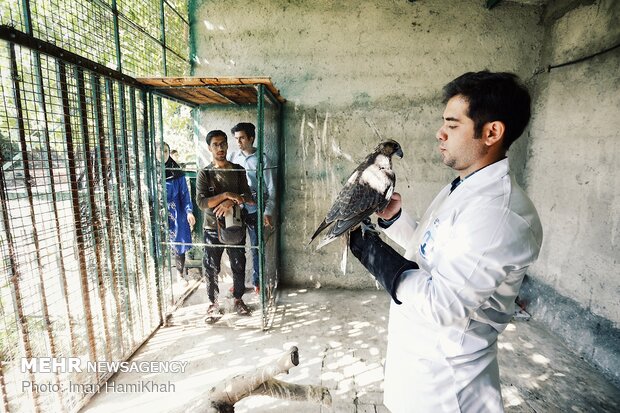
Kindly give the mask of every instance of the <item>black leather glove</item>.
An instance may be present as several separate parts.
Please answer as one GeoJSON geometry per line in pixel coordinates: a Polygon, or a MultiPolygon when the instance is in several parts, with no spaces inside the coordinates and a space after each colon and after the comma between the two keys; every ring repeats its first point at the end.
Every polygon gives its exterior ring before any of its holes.
{"type": "Polygon", "coordinates": [[[396,289],[400,281],[401,276],[404,271],[419,268],[418,264],[406,259],[382,240],[376,233],[368,231],[363,235],[360,227],[359,227],[350,233],[349,247],[352,253],[376,279],[390,295],[396,304],[401,304],[396,295],[396,289]]]}

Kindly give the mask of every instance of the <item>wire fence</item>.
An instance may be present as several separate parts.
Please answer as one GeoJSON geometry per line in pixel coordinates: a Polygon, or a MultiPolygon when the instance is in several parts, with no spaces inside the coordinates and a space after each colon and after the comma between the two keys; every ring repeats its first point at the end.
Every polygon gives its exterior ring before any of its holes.
{"type": "MultiPolygon", "coordinates": [[[[71,358],[83,366],[88,362],[125,360],[150,336],[172,304],[170,281],[161,276],[167,253],[162,237],[168,232],[160,213],[165,205],[158,186],[153,144],[161,132],[156,107],[162,103],[134,84],[76,62],[4,39],[0,43],[0,412],[77,411],[93,393],[92,389],[109,378],[111,371],[24,368],[23,360],[71,358]]],[[[181,37],[188,34],[188,22],[178,10],[186,5],[184,1],[151,0],[110,2],[99,0],[0,0],[0,23],[99,64],[132,75],[183,75],[189,72],[188,51],[181,37]],[[181,40],[165,41],[167,31],[181,40]]]]}
{"type": "Polygon", "coordinates": [[[11,26],[38,39],[46,41],[105,66],[131,76],[179,76],[188,75],[190,71],[189,54],[189,24],[187,18],[187,0],[119,0],[115,1],[99,0],[0,0],[0,24],[11,26]]]}
{"type": "Polygon", "coordinates": [[[125,360],[159,326],[161,309],[158,287],[155,244],[150,234],[157,221],[152,211],[159,207],[152,193],[152,173],[137,160],[149,160],[152,153],[152,137],[148,130],[146,94],[141,90],[9,42],[0,42],[0,61],[2,105],[0,124],[2,168],[0,174],[0,314],[0,353],[2,360],[0,387],[5,411],[42,411],[56,405],[55,411],[75,410],[87,395],[62,386],[58,392],[32,391],[33,384],[100,383],[108,378],[102,372],[42,373],[25,371],[20,359],[74,357],[82,361],[125,360]]]}

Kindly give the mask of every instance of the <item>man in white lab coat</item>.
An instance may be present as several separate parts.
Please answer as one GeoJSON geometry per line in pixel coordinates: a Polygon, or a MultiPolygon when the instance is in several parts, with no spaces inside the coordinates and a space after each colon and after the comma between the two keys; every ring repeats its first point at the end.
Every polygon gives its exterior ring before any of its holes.
{"type": "Polygon", "coordinates": [[[390,203],[379,215],[379,225],[391,239],[406,249],[404,257],[386,244],[374,233],[357,230],[351,233],[350,250],[392,296],[389,324],[384,387],[384,403],[393,413],[410,412],[503,412],[497,360],[497,336],[504,330],[514,311],[514,303],[527,268],[538,256],[542,241],[542,228],[535,207],[510,174],[506,150],[523,132],[530,118],[530,95],[514,74],[483,71],[461,75],[444,87],[444,104],[443,123],[436,135],[443,163],[458,172],[458,177],[440,191],[418,223],[402,209],[400,194],[394,194],[390,203]]]}

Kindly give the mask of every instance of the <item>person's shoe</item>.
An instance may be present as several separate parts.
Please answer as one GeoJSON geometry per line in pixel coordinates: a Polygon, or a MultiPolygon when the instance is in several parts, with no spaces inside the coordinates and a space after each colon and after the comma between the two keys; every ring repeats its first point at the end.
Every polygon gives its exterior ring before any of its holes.
{"type": "Polygon", "coordinates": [[[219,320],[222,316],[222,313],[220,308],[218,304],[217,303],[214,303],[210,304],[207,310],[207,315],[205,319],[205,322],[210,324],[214,323],[219,320]]]}
{"type": "Polygon", "coordinates": [[[260,287],[258,286],[254,286],[254,292],[256,295],[260,295],[260,287]]]}
{"type": "Polygon", "coordinates": [[[234,304],[234,308],[237,314],[241,316],[249,316],[251,315],[251,311],[243,301],[242,299],[235,299],[234,304]]]}

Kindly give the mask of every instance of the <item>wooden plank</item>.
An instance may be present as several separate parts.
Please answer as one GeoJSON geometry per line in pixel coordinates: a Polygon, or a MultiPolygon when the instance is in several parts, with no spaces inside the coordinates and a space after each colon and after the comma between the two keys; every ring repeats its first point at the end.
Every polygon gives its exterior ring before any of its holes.
{"type": "Polygon", "coordinates": [[[255,88],[250,86],[250,87],[245,86],[243,87],[234,88],[232,87],[220,87],[222,88],[212,87],[215,91],[231,100],[240,104],[257,104],[257,94],[255,88]]]}
{"type": "Polygon", "coordinates": [[[156,88],[159,92],[187,100],[194,103],[205,104],[228,104],[232,103],[241,104],[256,104],[257,100],[255,91],[248,91],[248,86],[261,84],[265,85],[278,101],[282,103],[286,101],[280,94],[278,89],[271,82],[271,77],[255,77],[170,77],[138,78],[137,80],[142,84],[156,88]],[[215,93],[205,92],[206,87],[213,87],[215,93]],[[184,92],[168,92],[176,88],[184,92]],[[225,86],[225,88],[216,88],[219,86],[225,86]],[[228,98],[233,102],[226,102],[228,98]],[[233,86],[239,86],[239,88],[233,88],[233,86]],[[191,88],[196,86],[196,90],[191,88]],[[200,89],[200,93],[195,91],[200,89]],[[218,98],[217,94],[221,94],[218,98]]]}

